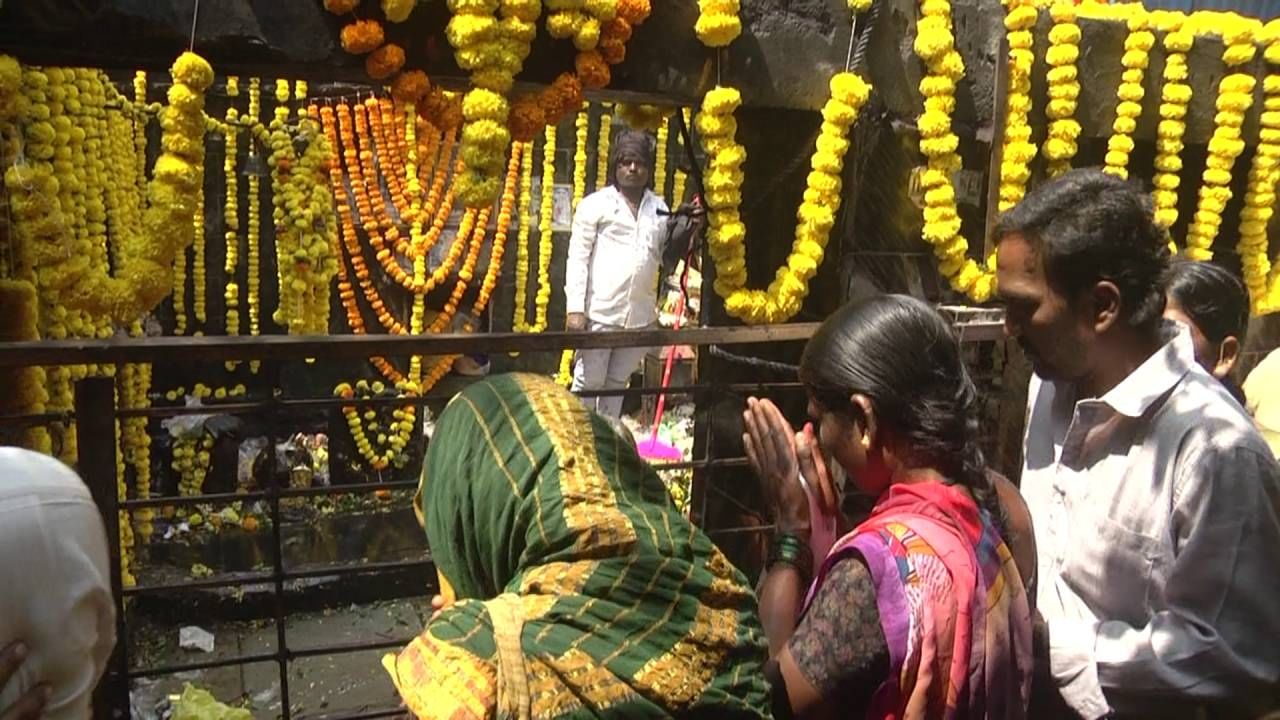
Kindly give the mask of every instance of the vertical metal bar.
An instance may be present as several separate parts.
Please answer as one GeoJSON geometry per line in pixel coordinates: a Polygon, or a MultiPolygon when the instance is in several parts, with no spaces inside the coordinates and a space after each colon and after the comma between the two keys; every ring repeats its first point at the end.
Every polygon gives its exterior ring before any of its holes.
{"type": "Polygon", "coordinates": [[[288,676],[290,659],[285,622],[285,603],[283,547],[281,523],[279,484],[276,464],[277,424],[280,418],[279,411],[274,409],[267,412],[267,424],[268,452],[266,465],[268,476],[266,492],[272,524],[274,599],[274,616],[277,632],[277,658],[280,682],[281,718],[287,720],[291,719],[291,707],[288,676]]]}
{"type": "Polygon", "coordinates": [[[128,638],[126,634],[118,505],[115,420],[116,410],[114,379],[104,377],[88,377],[77,382],[75,392],[75,411],[78,453],[77,459],[78,471],[88,487],[103,518],[108,544],[112,595],[116,614],[116,642],[104,676],[94,694],[94,718],[119,718],[129,716],[128,658],[127,654],[128,638]]]}

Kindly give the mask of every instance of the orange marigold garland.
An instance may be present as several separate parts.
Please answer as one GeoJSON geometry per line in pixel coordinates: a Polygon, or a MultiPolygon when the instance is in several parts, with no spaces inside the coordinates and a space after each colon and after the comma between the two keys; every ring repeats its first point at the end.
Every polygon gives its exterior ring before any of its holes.
{"type": "Polygon", "coordinates": [[[344,50],[349,53],[358,55],[372,52],[381,46],[385,40],[382,25],[375,20],[356,20],[343,28],[340,34],[340,42],[344,50]]]}

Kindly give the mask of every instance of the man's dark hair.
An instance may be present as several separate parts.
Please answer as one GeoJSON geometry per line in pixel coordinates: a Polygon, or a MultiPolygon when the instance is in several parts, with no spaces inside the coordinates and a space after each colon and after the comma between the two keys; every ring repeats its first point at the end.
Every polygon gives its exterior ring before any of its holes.
{"type": "Polygon", "coordinates": [[[994,234],[996,243],[1014,233],[1023,236],[1040,255],[1049,284],[1068,298],[1104,279],[1118,286],[1121,297],[1121,316],[1131,328],[1145,332],[1154,331],[1162,315],[1165,303],[1164,276],[1169,263],[1168,233],[1154,222],[1150,199],[1138,186],[1095,169],[1076,169],[1039,186],[998,220],[994,234]]]}
{"type": "MultiPolygon", "coordinates": [[[[624,153],[632,154],[640,158],[647,166],[652,174],[656,160],[656,140],[654,136],[644,131],[628,129],[623,129],[613,138],[607,171],[607,184],[614,184],[616,180],[616,172],[618,163],[624,153]]],[[[650,184],[652,187],[654,180],[651,176],[650,184]]]]}

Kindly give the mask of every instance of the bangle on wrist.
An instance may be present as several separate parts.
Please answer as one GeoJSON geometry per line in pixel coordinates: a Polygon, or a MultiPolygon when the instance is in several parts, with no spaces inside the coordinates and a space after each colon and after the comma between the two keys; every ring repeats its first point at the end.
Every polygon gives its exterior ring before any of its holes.
{"type": "Polygon", "coordinates": [[[813,567],[813,556],[806,540],[796,535],[788,533],[779,533],[774,537],[771,547],[768,560],[769,567],[779,563],[790,565],[800,572],[801,576],[806,580],[812,575],[813,567]]]}

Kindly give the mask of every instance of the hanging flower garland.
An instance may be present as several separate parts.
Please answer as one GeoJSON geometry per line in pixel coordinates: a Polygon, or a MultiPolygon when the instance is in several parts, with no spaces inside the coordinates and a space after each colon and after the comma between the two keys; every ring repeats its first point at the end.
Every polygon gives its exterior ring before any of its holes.
{"type": "MultiPolygon", "coordinates": [[[[1034,62],[1034,29],[1038,16],[1036,0],[1005,0],[1006,15],[1004,21],[1009,49],[1007,61],[1008,75],[1005,128],[1002,142],[998,209],[1003,213],[1022,199],[1030,176],[1030,163],[1036,156],[1037,148],[1031,137],[1030,111],[1032,106],[1031,93],[1031,75],[1034,62]]],[[[939,87],[929,89],[950,95],[953,91],[949,78],[942,77],[931,82],[939,87]]],[[[1054,68],[1049,75],[1063,75],[1062,69],[1054,68]]]]}
{"type": "MultiPolygon", "coordinates": [[[[249,334],[255,337],[260,335],[261,322],[260,270],[261,266],[260,249],[261,207],[260,176],[256,171],[248,174],[247,179],[248,206],[247,210],[246,253],[248,296],[249,334]]],[[[255,126],[259,123],[261,102],[261,79],[253,76],[249,83],[248,103],[246,125],[255,126]]],[[[248,166],[252,167],[256,166],[257,152],[256,145],[252,141],[248,145],[248,166]]],[[[256,374],[260,366],[260,360],[250,360],[250,371],[256,374]]]]}
{"type": "Polygon", "coordinates": [[[666,121],[670,113],[670,108],[655,105],[641,104],[619,103],[616,107],[618,117],[629,127],[633,129],[657,133],[661,132],[666,125],[666,121]]]}
{"type": "MultiPolygon", "coordinates": [[[[515,209],[518,181],[522,174],[522,159],[528,146],[524,144],[513,144],[502,195],[500,196],[498,217],[486,271],[468,318],[479,318],[487,306],[502,269],[502,263],[510,226],[515,209]]],[[[468,333],[473,331],[472,320],[468,320],[463,329],[468,333]]]]}
{"type": "Polygon", "coordinates": [[[1245,115],[1252,105],[1256,79],[1250,74],[1240,71],[1242,66],[1252,60],[1256,52],[1252,36],[1260,24],[1256,21],[1239,20],[1231,22],[1219,17],[1213,27],[1220,29],[1225,47],[1222,58],[1229,72],[1219,83],[1216,103],[1215,129],[1208,145],[1208,155],[1198,196],[1197,210],[1187,230],[1185,255],[1194,260],[1209,260],[1213,257],[1212,246],[1222,222],[1221,214],[1232,196],[1230,185],[1235,162],[1246,146],[1241,136],[1245,115]]]}
{"type": "Polygon", "coordinates": [[[492,204],[501,190],[501,170],[511,138],[507,125],[509,117],[509,106],[505,97],[530,50],[541,8],[539,0],[509,0],[503,3],[483,3],[449,0],[448,5],[452,14],[446,29],[447,38],[454,49],[459,67],[470,72],[473,87],[462,100],[464,121],[460,151],[466,167],[464,174],[456,180],[459,196],[469,208],[492,204]]]}
{"type": "Polygon", "coordinates": [[[1049,120],[1048,135],[1043,151],[1048,163],[1048,175],[1054,178],[1068,171],[1078,150],[1077,142],[1082,126],[1074,119],[1080,90],[1076,64],[1079,57],[1080,26],[1076,23],[1076,10],[1073,0],[1056,0],[1049,9],[1054,24],[1049,33],[1050,46],[1046,55],[1047,64],[1060,75],[1049,79],[1049,99],[1046,111],[1049,120]]]}
{"type": "MultiPolygon", "coordinates": [[[[296,153],[294,139],[285,126],[289,112],[287,105],[278,104],[272,121],[269,140],[275,208],[276,238],[279,279],[279,303],[272,320],[293,334],[324,334],[328,333],[329,287],[338,267],[333,249],[337,228],[333,201],[325,175],[330,156],[330,149],[320,128],[300,108],[299,133],[309,141],[301,156],[296,153]]],[[[277,88],[277,100],[288,100],[288,82],[277,88]]]]}
{"type": "Polygon", "coordinates": [[[1117,90],[1118,103],[1106,154],[1104,171],[1123,179],[1129,178],[1127,166],[1134,147],[1132,136],[1143,110],[1144,87],[1143,83],[1151,49],[1156,41],[1154,35],[1149,29],[1149,18],[1145,9],[1139,4],[1115,6],[1129,12],[1126,20],[1128,31],[1124,46],[1122,81],[1117,90]]]}
{"type": "Polygon", "coordinates": [[[517,255],[515,267],[515,281],[514,310],[512,327],[514,332],[529,332],[529,324],[527,320],[527,298],[529,267],[529,241],[531,236],[532,210],[532,170],[533,152],[531,143],[520,143],[521,150],[520,189],[518,206],[522,213],[517,239],[517,255]]]}
{"type": "Polygon", "coordinates": [[[1241,259],[1243,279],[1249,293],[1251,312],[1256,316],[1270,313],[1280,309],[1280,285],[1276,281],[1275,269],[1269,258],[1267,228],[1273,215],[1276,201],[1276,182],[1280,174],[1280,21],[1274,20],[1265,25],[1259,39],[1265,43],[1264,55],[1268,71],[1263,83],[1264,96],[1259,135],[1248,178],[1248,185],[1241,214],[1237,251],[1241,259]]]}
{"type": "MultiPolygon", "coordinates": [[[[1180,173],[1183,167],[1181,153],[1184,148],[1185,119],[1192,96],[1192,88],[1187,82],[1189,75],[1187,56],[1194,42],[1194,34],[1183,26],[1185,17],[1180,13],[1161,13],[1156,16],[1156,27],[1164,33],[1163,43],[1166,53],[1165,64],[1162,75],[1162,101],[1159,107],[1160,120],[1157,126],[1156,154],[1152,196],[1155,222],[1165,228],[1171,228],[1178,219],[1178,190],[1180,186],[1180,173]]],[[[1176,245],[1170,248],[1176,253],[1176,245]]]]}
{"type": "Polygon", "coordinates": [[[669,135],[668,124],[665,117],[656,131],[656,146],[655,151],[656,155],[654,172],[655,176],[657,194],[667,202],[671,208],[671,202],[667,195],[669,182],[667,173],[669,135]]]}
{"type": "Polygon", "coordinates": [[[805,197],[797,212],[796,236],[790,256],[766,291],[746,289],[745,244],[746,228],[739,216],[743,162],[747,151],[735,141],[736,123],[732,115],[742,101],[736,89],[719,87],[708,93],[696,121],[709,159],[706,185],[709,214],[708,250],[716,266],[715,290],[725,301],[725,312],[750,324],[783,322],[797,313],[808,291],[808,283],[823,259],[825,246],[841,201],[841,175],[844,157],[849,148],[848,131],[869,96],[872,87],[852,72],[837,73],[830,81],[831,96],[823,108],[823,124],[812,159],[805,197]]]}
{"type": "MultiPolygon", "coordinates": [[[[224,181],[225,195],[223,219],[224,223],[224,275],[227,281],[224,290],[226,335],[237,336],[240,332],[238,270],[239,266],[239,232],[240,228],[239,207],[238,144],[239,133],[235,127],[239,120],[239,110],[234,106],[239,93],[239,82],[237,76],[228,76],[226,83],[228,101],[223,132],[224,140],[224,181]]],[[[237,365],[236,361],[227,361],[227,371],[234,370],[237,365]]]]}
{"type": "Polygon", "coordinates": [[[597,145],[597,163],[595,181],[595,188],[598,190],[608,185],[609,164],[612,120],[612,103],[602,103],[599,121],[597,145]]]}
{"type": "Polygon", "coordinates": [[[589,129],[589,117],[586,102],[581,107],[575,121],[575,145],[573,179],[571,209],[575,211],[579,203],[586,194],[587,145],[589,129]]]}
{"type": "MultiPolygon", "coordinates": [[[[205,295],[206,285],[205,246],[204,189],[202,180],[197,187],[195,195],[195,208],[193,215],[192,274],[193,316],[195,321],[202,324],[206,321],[206,302],[205,295]]],[[[202,331],[196,330],[195,334],[200,335],[202,331]]]]}
{"type": "MultiPolygon", "coordinates": [[[[145,231],[123,237],[116,277],[89,269],[89,252],[68,254],[71,243],[66,222],[58,222],[59,210],[54,205],[56,193],[48,191],[56,177],[51,162],[55,141],[62,141],[57,132],[46,133],[52,113],[47,101],[34,101],[27,104],[28,153],[34,163],[11,166],[6,173],[6,185],[10,188],[19,237],[44,257],[33,257],[41,271],[43,285],[57,290],[59,304],[70,310],[84,310],[94,316],[107,315],[117,322],[128,322],[155,306],[170,291],[173,257],[192,242],[194,204],[190,200],[202,175],[204,119],[202,111],[205,92],[214,76],[208,63],[193,53],[183,53],[170,68],[174,82],[169,91],[169,104],[161,114],[163,152],[155,164],[155,177],[148,190],[150,204],[144,216],[145,231]]],[[[50,86],[50,74],[31,69],[31,92],[43,94],[50,86]]]]}
{"type": "Polygon", "coordinates": [[[698,0],[699,16],[695,24],[695,32],[700,41],[706,46],[715,48],[726,47],[742,33],[742,26],[739,18],[740,6],[739,0],[698,0]]]}
{"type": "Polygon", "coordinates": [[[921,153],[927,158],[927,167],[920,180],[924,190],[924,218],[923,237],[932,246],[939,261],[939,270],[957,292],[965,293],[975,302],[986,302],[993,292],[995,280],[991,257],[984,268],[968,256],[969,242],[963,237],[952,176],[963,165],[958,153],[959,139],[951,128],[951,116],[955,109],[955,86],[964,74],[963,60],[955,48],[948,0],[927,0],[921,4],[922,19],[918,25],[914,48],[918,56],[926,63],[927,73],[920,83],[920,92],[925,96],[923,113],[918,120],[921,153]]]}
{"type": "MultiPolygon", "coordinates": [[[[358,451],[369,467],[376,471],[381,471],[392,467],[403,468],[408,460],[405,450],[408,446],[416,423],[416,405],[406,405],[392,411],[392,420],[384,430],[377,411],[371,406],[360,412],[355,406],[343,406],[343,413],[358,451]]],[[[353,384],[344,382],[335,387],[333,395],[348,400],[357,398],[364,399],[401,396],[396,389],[378,381],[361,380],[353,384]]]]}
{"type": "Polygon", "coordinates": [[[539,224],[538,285],[535,297],[535,317],[533,325],[528,329],[532,332],[543,332],[548,327],[548,310],[551,293],[550,270],[553,248],[553,221],[555,161],[557,136],[556,127],[548,125],[544,131],[543,160],[539,202],[539,224]]]}

